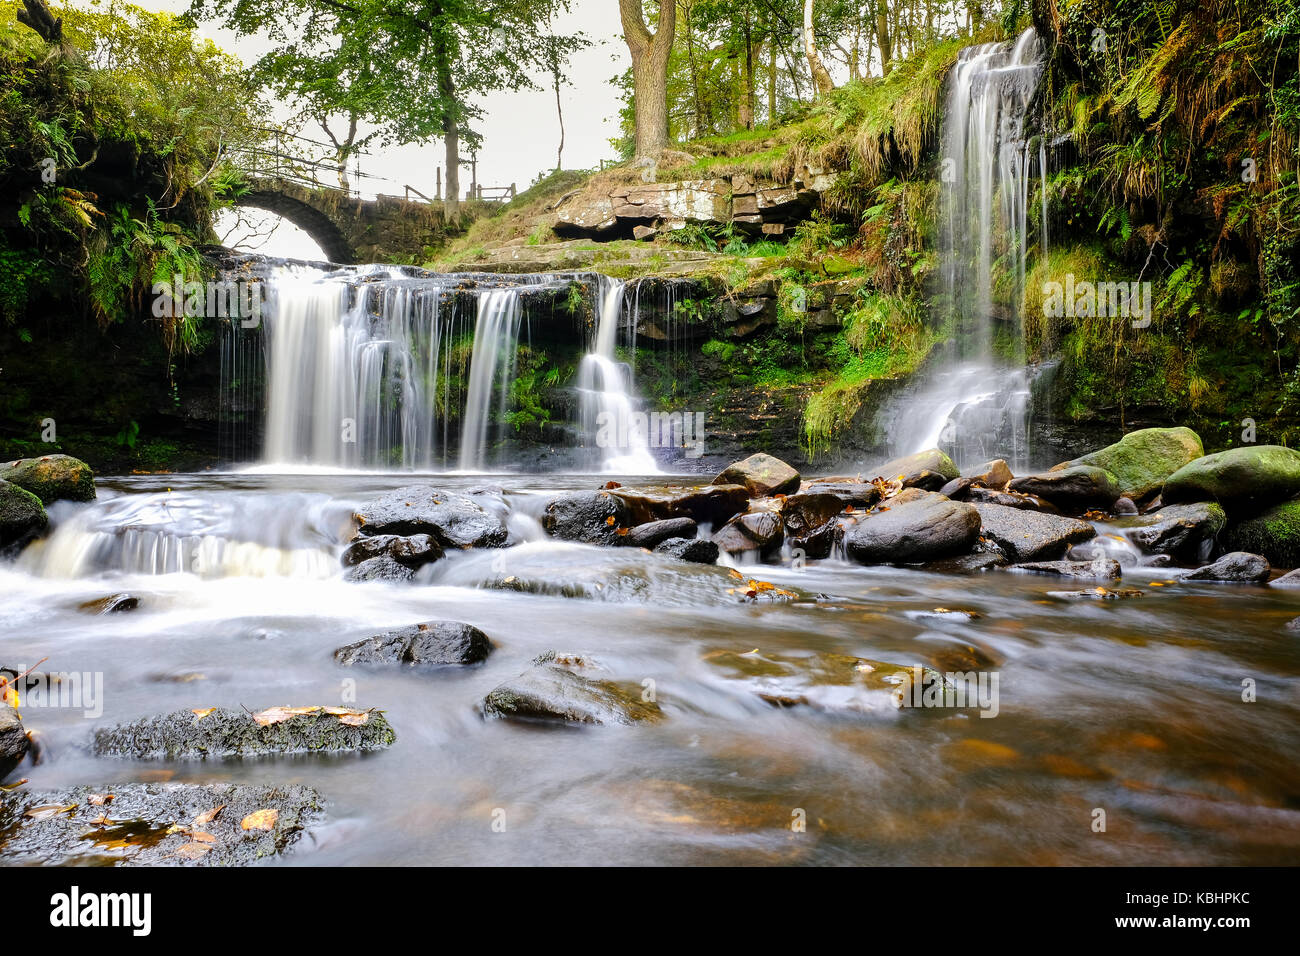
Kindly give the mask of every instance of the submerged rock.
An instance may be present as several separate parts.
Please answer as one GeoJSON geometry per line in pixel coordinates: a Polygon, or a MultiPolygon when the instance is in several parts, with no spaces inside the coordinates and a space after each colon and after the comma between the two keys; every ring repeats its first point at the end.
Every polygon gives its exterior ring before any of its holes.
{"type": "Polygon", "coordinates": [[[1262,556],[1245,552],[1231,552],[1224,555],[1211,564],[1200,568],[1184,576],[1182,580],[1252,583],[1264,583],[1272,572],[1268,561],[1262,556]]]}
{"type": "Polygon", "coordinates": [[[547,533],[562,540],[601,545],[622,544],[621,529],[625,535],[631,522],[626,505],[609,491],[571,492],[553,498],[546,506],[541,519],[542,526],[547,533]]]}
{"type": "Polygon", "coordinates": [[[136,610],[139,605],[139,597],[126,593],[118,593],[101,598],[83,602],[78,605],[78,610],[89,613],[96,614],[121,613],[136,610]]]}
{"type": "Polygon", "coordinates": [[[413,568],[394,559],[385,554],[361,562],[347,569],[344,574],[344,580],[358,582],[387,581],[411,581],[416,573],[413,568]]]}
{"type": "Polygon", "coordinates": [[[846,552],[851,559],[864,564],[924,562],[956,555],[970,550],[978,538],[981,524],[979,513],[972,505],[950,500],[941,495],[909,488],[874,511],[861,517],[846,529],[844,540],[846,552]]]}
{"type": "Polygon", "coordinates": [[[19,713],[13,707],[0,703],[0,781],[4,780],[22,761],[27,755],[30,749],[30,741],[23,726],[19,713]]]}
{"type": "Polygon", "coordinates": [[[22,459],[0,465],[0,478],[37,496],[44,506],[59,500],[67,500],[79,502],[94,500],[96,496],[93,471],[86,463],[67,455],[56,454],[34,458],[22,459]]]}
{"type": "Polygon", "coordinates": [[[662,712],[656,701],[646,699],[641,685],[600,679],[577,672],[592,667],[587,660],[551,651],[538,657],[528,671],[492,690],[483,700],[482,709],[485,716],[573,724],[629,724],[662,718],[662,712]]]}
{"type": "Polygon", "coordinates": [[[655,553],[664,555],[684,561],[703,564],[715,564],[720,554],[720,549],[716,542],[706,539],[696,539],[674,538],[662,542],[653,549],[655,553]]]}
{"type": "Polygon", "coordinates": [[[1083,465],[1102,468],[1115,476],[1120,494],[1135,501],[1141,501],[1158,493],[1166,480],[1181,468],[1204,455],[1203,443],[1197,433],[1186,427],[1142,429],[1128,433],[1116,443],[1056,467],[1060,469],[1083,465]]]}
{"type": "Polygon", "coordinates": [[[1229,529],[1224,540],[1225,547],[1234,550],[1253,552],[1262,555],[1274,566],[1293,568],[1300,567],[1300,501],[1288,501],[1274,507],[1257,516],[1242,521],[1229,529]]]}
{"type": "Polygon", "coordinates": [[[951,574],[975,574],[985,572],[1008,564],[1007,558],[990,550],[937,560],[926,564],[925,570],[951,574]]]}
{"type": "Polygon", "coordinates": [[[1199,502],[1190,504],[1166,505],[1158,511],[1126,520],[1122,525],[1131,541],[1148,554],[1165,554],[1191,561],[1206,559],[1227,522],[1222,506],[1212,502],[1199,502]]]}
{"type": "Polygon", "coordinates": [[[1101,581],[1118,579],[1121,575],[1121,566],[1118,561],[1108,558],[1098,558],[1090,561],[1072,561],[1068,560],[1033,562],[1013,565],[1011,570],[1053,575],[1080,580],[1096,580],[1101,581]]]}
{"type": "Polygon", "coordinates": [[[384,534],[355,538],[340,556],[343,566],[356,566],[374,558],[385,557],[413,569],[440,559],[444,556],[443,547],[430,534],[419,534],[408,536],[384,534]]]}
{"type": "Polygon", "coordinates": [[[432,666],[473,664],[486,659],[493,649],[492,643],[484,632],[466,623],[447,621],[430,621],[393,630],[337,649],[334,653],[335,660],[343,666],[389,664],[402,664],[410,666],[432,666]]]}
{"type": "Polygon", "coordinates": [[[637,525],[653,521],[685,517],[702,524],[719,525],[736,515],[744,512],[749,508],[750,492],[742,485],[724,485],[688,486],[664,485],[635,488],[623,487],[609,491],[627,507],[631,522],[637,525]]]}
{"type": "Polygon", "coordinates": [[[98,756],[113,756],[134,759],[203,759],[313,753],[364,752],[383,749],[391,745],[397,737],[384,715],[377,711],[361,712],[340,708],[313,707],[309,708],[271,708],[258,715],[221,709],[177,712],[142,718],[130,723],[95,731],[91,751],[98,756]]]}
{"type": "Polygon", "coordinates": [[[1300,452],[1277,445],[1261,445],[1240,447],[1198,458],[1179,469],[1165,481],[1161,495],[1166,504],[1201,501],[1218,501],[1229,512],[1246,512],[1265,508],[1300,494],[1300,452]]]}
{"type": "Polygon", "coordinates": [[[48,526],[48,518],[40,500],[36,495],[6,481],[0,480],[0,549],[15,547],[20,548],[42,534],[48,526]]]}
{"type": "Polygon", "coordinates": [[[713,480],[716,485],[743,485],[753,498],[793,492],[799,488],[800,478],[799,472],[783,461],[764,453],[758,453],[727,467],[713,480]]]}
{"type": "Polygon", "coordinates": [[[1048,560],[1062,557],[1070,545],[1089,540],[1096,535],[1095,528],[1086,522],[1060,516],[990,504],[974,504],[982,523],[982,535],[996,544],[1009,559],[1016,562],[1048,560]]]}
{"type": "Polygon", "coordinates": [[[690,517],[666,519],[644,523],[633,528],[624,539],[623,543],[629,546],[653,549],[663,542],[673,538],[694,539],[698,533],[697,523],[690,517]]]}
{"type": "Polygon", "coordinates": [[[6,864],[45,865],[77,865],[224,866],[253,864],[287,851],[309,827],[324,819],[323,800],[317,791],[307,786],[275,786],[118,783],[41,792],[21,790],[0,794],[0,851],[6,864]]]}
{"type": "Polygon", "coordinates": [[[1041,497],[1066,512],[1078,513],[1093,508],[1109,508],[1120,496],[1120,490],[1114,475],[1102,468],[1084,465],[1077,465],[1013,479],[1008,490],[1041,497]]]}
{"type": "Polygon", "coordinates": [[[507,539],[507,530],[500,516],[490,513],[469,496],[427,486],[407,486],[384,495],[366,504],[353,515],[362,536],[369,537],[384,535],[410,536],[424,534],[430,535],[442,546],[448,548],[503,547],[507,539]]]}
{"type": "Polygon", "coordinates": [[[761,558],[766,559],[776,554],[781,548],[784,538],[783,525],[780,516],[771,512],[752,512],[733,518],[711,538],[721,549],[734,556],[756,552],[761,558]]]}
{"type": "Polygon", "coordinates": [[[882,477],[889,480],[901,479],[904,487],[914,487],[929,491],[936,491],[952,480],[961,476],[959,471],[948,455],[936,448],[892,460],[868,471],[874,477],[882,477]]]}

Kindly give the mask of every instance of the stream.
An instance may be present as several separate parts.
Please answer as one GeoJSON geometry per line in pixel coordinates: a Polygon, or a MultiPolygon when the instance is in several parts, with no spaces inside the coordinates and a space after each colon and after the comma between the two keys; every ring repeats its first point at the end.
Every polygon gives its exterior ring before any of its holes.
{"type": "MultiPolygon", "coordinates": [[[[53,532],[0,569],[0,665],[103,673],[102,716],[67,708],[24,708],[25,725],[40,735],[46,759],[23,770],[33,789],[130,781],[303,783],[326,795],[328,816],[275,865],[404,864],[1283,864],[1300,853],[1300,641],[1285,625],[1300,612],[1300,597],[1251,585],[1178,583],[1170,570],[1127,559],[1123,580],[1108,586],[1144,592],[1124,600],[1071,599],[1059,593],[1088,585],[1002,570],[971,576],[826,560],[795,568],[789,558],[742,572],[800,595],[787,602],[755,603],[716,584],[720,571],[628,548],[601,548],[546,539],[536,520],[547,498],[560,491],[598,488],[610,475],[420,475],[349,472],[272,473],[256,471],[102,478],[97,502],[51,506],[53,532]],[[371,755],[141,763],[92,757],[85,747],[92,728],[181,709],[339,703],[355,679],[355,706],[382,708],[398,734],[391,749],[371,755]],[[755,651],[793,656],[833,653],[952,671],[991,670],[999,675],[998,715],[773,706],[723,678],[707,656],[755,651]],[[503,488],[513,548],[451,554],[415,583],[344,583],[339,559],[351,510],[381,492],[423,481],[454,490],[503,488]],[[653,681],[665,719],[651,724],[573,729],[481,717],[483,696],[549,650],[582,654],[622,681],[653,681]],[[340,668],[332,650],[393,627],[429,620],[467,621],[489,634],[497,649],[479,666],[426,670],[340,668]],[[77,605],[122,591],[140,598],[135,611],[94,616],[77,605]],[[503,567],[538,584],[538,594],[482,587],[503,567]],[[1257,701],[1242,702],[1244,679],[1253,680],[1257,701]],[[1106,832],[1093,832],[1097,808],[1105,810],[1106,832]]],[[[1099,525],[1102,538],[1123,552],[1122,532],[1099,525]]]]}

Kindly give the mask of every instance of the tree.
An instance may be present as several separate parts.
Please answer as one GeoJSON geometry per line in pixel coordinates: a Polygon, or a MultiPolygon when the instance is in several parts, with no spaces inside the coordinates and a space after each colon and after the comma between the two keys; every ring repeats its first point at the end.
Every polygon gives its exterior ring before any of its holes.
{"type": "Polygon", "coordinates": [[[669,143],[667,96],[667,66],[675,35],[676,0],[661,0],[655,33],[651,33],[645,22],[641,0],[618,0],[625,40],[632,56],[635,117],[635,154],[638,159],[655,158],[669,143]]]}
{"type": "Polygon", "coordinates": [[[823,63],[817,48],[814,30],[814,0],[804,0],[803,15],[803,38],[805,55],[807,59],[817,92],[821,94],[829,93],[834,87],[830,74],[823,63]]]}

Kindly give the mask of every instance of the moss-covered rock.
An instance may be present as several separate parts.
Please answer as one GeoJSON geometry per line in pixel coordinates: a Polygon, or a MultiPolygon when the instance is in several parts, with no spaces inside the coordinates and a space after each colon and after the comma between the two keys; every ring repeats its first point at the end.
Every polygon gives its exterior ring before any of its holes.
{"type": "Polygon", "coordinates": [[[629,724],[661,718],[662,713],[656,701],[646,699],[641,685],[602,679],[584,672],[596,669],[593,662],[580,656],[558,654],[552,651],[539,656],[530,670],[492,690],[482,702],[484,716],[574,724],[629,724]]]}
{"type": "Polygon", "coordinates": [[[48,526],[48,519],[40,500],[36,495],[6,481],[0,480],[0,549],[23,545],[41,534],[48,526]]]}
{"type": "Polygon", "coordinates": [[[1229,529],[1225,538],[1225,546],[1232,550],[1250,552],[1264,556],[1274,567],[1295,568],[1300,566],[1300,501],[1288,501],[1274,507],[1257,516],[1243,521],[1229,529]]]}
{"type": "Polygon", "coordinates": [[[800,473],[785,462],[766,453],[757,453],[724,469],[713,482],[718,485],[743,485],[752,496],[758,497],[791,492],[798,489],[800,482],[800,473]]]}
{"type": "Polygon", "coordinates": [[[97,755],[142,759],[190,759],[246,757],[291,754],[377,751],[391,745],[397,736],[383,714],[372,710],[360,717],[359,712],[337,708],[314,707],[310,708],[272,708],[257,715],[221,709],[186,711],[142,718],[134,722],[95,731],[91,750],[97,755]]]}
{"type": "Polygon", "coordinates": [[[1115,475],[1121,495],[1138,502],[1159,492],[1166,479],[1184,466],[1205,454],[1200,437],[1188,427],[1171,428],[1147,428],[1128,433],[1120,441],[1057,467],[1061,469],[1081,465],[1099,467],[1115,475]]]}
{"type": "Polygon", "coordinates": [[[22,459],[0,465],[0,478],[36,495],[45,506],[59,500],[82,501],[94,500],[96,496],[93,470],[85,463],[68,455],[57,454],[36,458],[22,459]]]}
{"type": "Polygon", "coordinates": [[[1231,513],[1243,513],[1263,509],[1300,494],[1300,452],[1282,446],[1262,445],[1240,447],[1199,458],[1182,467],[1165,481],[1161,497],[1166,504],[1197,501],[1217,501],[1231,513]]]}

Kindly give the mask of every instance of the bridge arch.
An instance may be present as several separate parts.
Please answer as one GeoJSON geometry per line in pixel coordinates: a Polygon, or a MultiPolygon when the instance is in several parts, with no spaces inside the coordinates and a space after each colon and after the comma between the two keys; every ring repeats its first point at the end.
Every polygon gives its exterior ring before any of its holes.
{"type": "Polygon", "coordinates": [[[357,254],[351,242],[335,219],[313,202],[313,191],[288,183],[262,181],[254,184],[253,188],[237,199],[240,205],[260,209],[274,213],[306,232],[317,244],[329,261],[344,264],[357,263],[357,254]]]}

